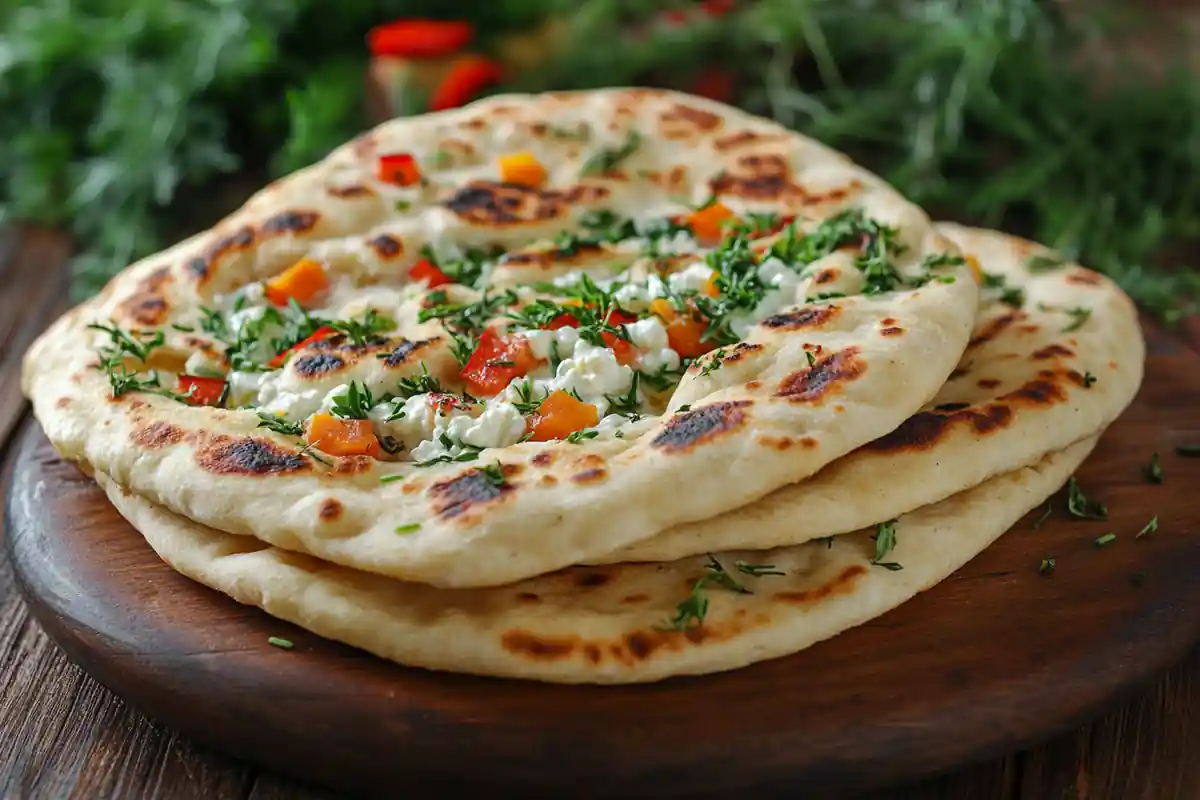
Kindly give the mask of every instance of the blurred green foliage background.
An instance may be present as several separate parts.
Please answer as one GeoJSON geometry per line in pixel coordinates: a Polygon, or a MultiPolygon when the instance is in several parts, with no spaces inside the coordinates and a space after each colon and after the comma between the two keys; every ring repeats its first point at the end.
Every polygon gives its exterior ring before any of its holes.
{"type": "Polygon", "coordinates": [[[1134,58],[1129,44],[1148,17],[1137,2],[1076,4],[1071,16],[1049,0],[743,0],[719,18],[694,13],[694,1],[534,0],[367,2],[363,0],[12,0],[0,10],[0,220],[24,220],[67,227],[78,241],[77,292],[86,295],[124,265],[214,221],[258,184],[311,162],[372,123],[365,110],[366,32],[396,17],[466,18],[477,26],[473,50],[489,54],[551,18],[565,25],[535,66],[494,91],[642,84],[686,88],[699,70],[719,67],[733,79],[735,104],[774,118],[850,153],[939,217],[999,227],[1035,237],[1115,276],[1140,302],[1169,319],[1196,312],[1200,275],[1188,261],[1200,237],[1200,82],[1171,56],[1188,48],[1155,45],[1153,60],[1134,58]],[[689,10],[686,24],[664,24],[665,8],[689,10]]]}

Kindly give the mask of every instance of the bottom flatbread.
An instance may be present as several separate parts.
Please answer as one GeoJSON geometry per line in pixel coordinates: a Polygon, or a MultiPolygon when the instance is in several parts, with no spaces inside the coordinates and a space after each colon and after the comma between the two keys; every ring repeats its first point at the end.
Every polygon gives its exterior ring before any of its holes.
{"type": "Polygon", "coordinates": [[[97,472],[113,503],[169,565],[190,578],[301,627],[405,665],[457,672],[567,683],[629,683],[728,670],[791,654],[874,618],[948,577],[1059,488],[1093,449],[1096,436],[1048,456],[1032,466],[995,477],[974,488],[900,517],[895,525],[895,546],[885,557],[891,568],[872,563],[876,552],[874,529],[774,550],[723,552],[714,556],[727,577],[714,576],[707,555],[670,562],[575,567],[503,587],[455,590],[402,582],[349,569],[264,544],[254,538],[221,533],[174,514],[126,490],[97,472]],[[693,612],[706,601],[704,620],[683,630],[666,630],[682,602],[693,612]],[[694,592],[695,583],[708,574],[706,585],[694,592]]]}

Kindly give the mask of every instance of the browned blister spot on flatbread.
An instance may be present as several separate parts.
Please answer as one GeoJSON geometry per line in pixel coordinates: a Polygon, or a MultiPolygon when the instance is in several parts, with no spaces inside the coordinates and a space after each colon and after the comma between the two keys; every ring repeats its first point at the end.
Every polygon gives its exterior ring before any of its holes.
{"type": "Polygon", "coordinates": [[[990,378],[977,380],[977,385],[979,388],[987,390],[996,388],[1001,384],[1001,380],[990,378]]]}
{"type": "Polygon", "coordinates": [[[1066,277],[1066,281],[1071,284],[1092,286],[1099,285],[1102,281],[1101,276],[1093,271],[1082,268],[1077,268],[1069,273],[1066,277]]]}
{"type": "Polygon", "coordinates": [[[621,602],[624,604],[634,605],[644,603],[650,599],[649,595],[644,593],[637,593],[628,595],[622,598],[621,602]]]}
{"type": "Polygon", "coordinates": [[[903,335],[903,328],[896,326],[889,326],[881,329],[879,333],[883,336],[888,337],[903,335]]]}
{"type": "Polygon", "coordinates": [[[383,260],[390,260],[398,257],[403,254],[404,250],[402,242],[398,239],[392,236],[385,234],[380,234],[367,240],[366,244],[373,249],[377,257],[383,260]]]}
{"type": "Polygon", "coordinates": [[[553,463],[555,456],[551,451],[543,451],[539,452],[532,457],[531,462],[536,466],[543,467],[548,466],[553,463]]]}
{"type": "Polygon", "coordinates": [[[717,403],[675,414],[652,441],[650,445],[665,452],[677,453],[687,451],[705,442],[713,440],[742,426],[748,420],[744,410],[753,404],[748,400],[717,403]]]}
{"type": "Polygon", "coordinates": [[[816,402],[840,390],[841,386],[860,377],[867,369],[867,362],[859,356],[859,348],[854,345],[822,357],[810,366],[786,376],[780,383],[775,395],[790,402],[805,403],[816,402]]]}
{"type": "Polygon", "coordinates": [[[575,587],[580,588],[597,588],[611,583],[615,576],[615,572],[602,569],[598,569],[579,568],[571,575],[571,580],[575,587]]]}
{"type": "Polygon", "coordinates": [[[1074,352],[1067,347],[1058,343],[1054,343],[1035,351],[1031,357],[1035,360],[1045,360],[1060,357],[1074,357],[1074,352]]]}
{"type": "Polygon", "coordinates": [[[795,331],[805,329],[813,329],[822,327],[834,319],[841,312],[841,307],[836,305],[821,305],[806,307],[766,317],[759,324],[769,329],[785,331],[795,331]]]}
{"type": "Polygon", "coordinates": [[[1069,378],[1070,372],[1063,373],[1050,370],[1044,370],[1039,373],[1040,377],[1026,383],[1017,389],[1002,396],[999,400],[1019,404],[1041,406],[1053,405],[1067,400],[1068,396],[1060,382],[1059,377],[1069,378]]]}
{"type": "Polygon", "coordinates": [[[433,501],[435,513],[442,517],[451,518],[457,517],[476,507],[493,503],[500,500],[513,491],[515,487],[506,481],[499,485],[491,480],[484,472],[478,469],[473,469],[452,479],[433,484],[428,491],[433,501]]]}
{"type": "Polygon", "coordinates": [[[169,310],[166,288],[173,278],[169,267],[164,266],[155,270],[139,281],[133,292],[122,300],[116,308],[117,319],[128,326],[132,324],[146,327],[163,325],[169,310]]]}
{"type": "Polygon", "coordinates": [[[371,196],[375,194],[374,190],[367,186],[359,184],[337,187],[327,187],[326,192],[332,196],[345,199],[368,196],[371,196]]]}
{"type": "Polygon", "coordinates": [[[588,261],[590,257],[607,249],[598,244],[584,242],[568,248],[534,249],[512,251],[504,255],[500,262],[503,266],[518,267],[535,267],[542,270],[563,266],[570,266],[588,261]]]}
{"type": "Polygon", "coordinates": [[[62,409],[68,407],[72,403],[72,399],[68,396],[62,396],[57,399],[55,403],[56,408],[62,409]]]}
{"type": "Polygon", "coordinates": [[[306,458],[293,451],[286,450],[265,440],[248,437],[237,438],[223,435],[203,436],[195,455],[197,463],[204,469],[215,474],[258,476],[291,474],[311,470],[311,464],[306,458]]]}
{"type": "Polygon", "coordinates": [[[445,207],[461,218],[477,226],[501,228],[542,222],[564,217],[572,205],[592,203],[608,196],[609,191],[603,187],[574,187],[566,190],[548,189],[517,184],[478,180],[468,183],[444,202],[445,207]]]}
{"type": "Polygon", "coordinates": [[[1017,332],[1030,334],[1038,332],[1040,330],[1040,326],[1034,323],[1025,323],[1017,327],[1017,332]]]}
{"type": "Polygon", "coordinates": [[[762,384],[761,381],[753,380],[746,383],[745,386],[746,389],[752,391],[760,388],[762,384]]]}
{"type": "Polygon", "coordinates": [[[767,447],[781,451],[785,451],[791,448],[795,444],[796,440],[785,436],[777,437],[764,434],[760,434],[756,436],[756,441],[760,444],[767,447]]]}
{"type": "Polygon", "coordinates": [[[783,155],[771,153],[749,154],[739,157],[733,169],[720,173],[709,181],[709,188],[715,195],[730,195],[752,200],[778,202],[787,207],[809,206],[842,201],[861,188],[861,184],[854,180],[845,186],[814,193],[809,191],[795,182],[790,164],[783,155]]]}
{"type": "Polygon", "coordinates": [[[397,368],[406,364],[410,361],[410,356],[438,340],[435,338],[415,341],[404,340],[398,344],[381,360],[386,368],[397,368]]]}
{"type": "Polygon", "coordinates": [[[165,421],[158,421],[144,427],[136,427],[131,434],[131,440],[137,445],[146,449],[158,449],[170,445],[176,444],[183,440],[185,432],[181,429],[165,421]]]}
{"type": "Polygon", "coordinates": [[[730,350],[724,351],[721,357],[722,363],[727,365],[737,363],[743,360],[753,354],[764,350],[764,345],[744,342],[739,342],[730,350]]]}
{"type": "Polygon", "coordinates": [[[505,632],[501,638],[501,646],[513,654],[524,656],[536,661],[555,661],[570,658],[582,643],[580,637],[575,635],[550,637],[537,635],[526,630],[514,629],[505,632]]]}
{"type": "Polygon", "coordinates": [[[790,605],[808,605],[817,604],[831,597],[851,592],[856,582],[867,573],[867,568],[861,565],[853,565],[848,567],[828,581],[815,588],[797,591],[782,591],[774,593],[774,598],[790,605]]]}
{"type": "Polygon", "coordinates": [[[821,270],[813,276],[813,284],[822,285],[836,280],[841,274],[840,270],[834,267],[829,267],[821,270]]]}
{"type": "Polygon", "coordinates": [[[675,165],[668,170],[662,171],[649,169],[639,172],[640,176],[652,184],[669,192],[681,190],[686,184],[688,172],[685,166],[675,165]]]}
{"type": "Polygon", "coordinates": [[[994,339],[1015,322],[1025,316],[1022,312],[1009,312],[991,320],[981,329],[977,329],[968,343],[968,348],[979,346],[994,339]]]}
{"type": "Polygon", "coordinates": [[[291,363],[293,370],[298,377],[307,380],[317,380],[345,369],[347,365],[346,361],[338,355],[331,353],[316,353],[293,358],[291,363]]]}
{"type": "Polygon", "coordinates": [[[342,504],[337,500],[333,498],[327,498],[322,502],[318,512],[320,520],[326,522],[331,522],[336,520],[341,516],[343,509],[342,504]]]}
{"type": "Polygon", "coordinates": [[[231,234],[219,236],[202,249],[200,254],[189,259],[184,264],[184,269],[200,283],[204,283],[212,277],[220,259],[231,253],[248,250],[255,242],[255,230],[249,226],[244,226],[231,234]]]}
{"type": "Polygon", "coordinates": [[[926,450],[932,447],[953,428],[960,425],[969,425],[976,434],[988,434],[1007,426],[1013,418],[1013,411],[1003,404],[990,403],[980,407],[968,407],[947,411],[918,412],[890,433],[864,446],[864,449],[877,452],[889,452],[905,450],[926,450]]]}
{"type": "Polygon", "coordinates": [[[752,144],[758,144],[768,141],[777,141],[785,138],[783,134],[769,134],[746,129],[734,132],[715,139],[713,143],[716,150],[723,151],[752,144]]]}
{"type": "Polygon", "coordinates": [[[293,209],[280,212],[267,219],[260,227],[259,234],[262,239],[291,234],[302,234],[311,231],[316,225],[320,217],[318,212],[310,210],[298,210],[293,209]]]}
{"type": "Polygon", "coordinates": [[[370,456],[364,455],[353,455],[340,457],[336,459],[335,466],[331,474],[341,476],[355,475],[365,473],[371,471],[378,462],[378,461],[370,456]]]}
{"type": "Polygon", "coordinates": [[[587,483],[594,483],[604,480],[608,475],[607,470],[600,468],[591,468],[572,475],[571,480],[576,483],[582,484],[587,483]]]}
{"type": "Polygon", "coordinates": [[[541,598],[538,594],[531,592],[519,592],[516,596],[519,602],[527,604],[537,604],[541,602],[541,598]]]}
{"type": "Polygon", "coordinates": [[[723,119],[717,114],[680,103],[676,103],[660,114],[661,125],[660,130],[663,138],[671,140],[697,138],[704,134],[710,133],[721,127],[723,119]]]}

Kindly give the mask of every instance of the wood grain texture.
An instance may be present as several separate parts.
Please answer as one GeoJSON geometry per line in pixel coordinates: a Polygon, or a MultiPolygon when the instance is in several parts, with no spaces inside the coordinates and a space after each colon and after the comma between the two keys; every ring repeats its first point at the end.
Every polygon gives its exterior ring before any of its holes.
{"type": "MultiPolygon", "coordinates": [[[[184,579],[164,565],[88,479],[57,456],[33,426],[19,449],[8,507],[10,553],[36,615],[53,638],[102,682],[178,731],[255,761],[358,793],[380,793],[396,786],[592,796],[725,796],[734,792],[846,791],[877,787],[1001,754],[1088,720],[1114,700],[1184,657],[1200,634],[1200,512],[1192,498],[1200,479],[1200,460],[1178,457],[1174,445],[1200,441],[1200,359],[1152,328],[1147,376],[1138,398],[1078,473],[1083,488],[1109,505],[1107,522],[1071,520],[1059,494],[1056,514],[1035,530],[1032,514],[949,580],[878,619],[793,656],[731,673],[637,687],[574,687],[480,679],[405,669],[309,634],[184,579]],[[1167,484],[1151,487],[1141,475],[1152,451],[1161,453],[1167,484]],[[1040,558],[1053,555],[1059,563],[1053,575],[1039,575],[1040,558]],[[1134,535],[1155,514],[1160,531],[1139,540],[1134,535]],[[290,653],[266,644],[273,634],[296,642],[290,653]],[[1094,539],[1111,530],[1118,541],[1099,549],[1094,539]]],[[[1095,761],[1109,737],[1128,743],[1128,731],[1100,726],[1077,752],[1074,791],[1124,798],[1137,774],[1119,760],[1095,761]]],[[[991,788],[1019,784],[1007,766],[991,788]]],[[[1039,785],[1052,787],[1070,777],[1053,770],[1039,785]]]]}

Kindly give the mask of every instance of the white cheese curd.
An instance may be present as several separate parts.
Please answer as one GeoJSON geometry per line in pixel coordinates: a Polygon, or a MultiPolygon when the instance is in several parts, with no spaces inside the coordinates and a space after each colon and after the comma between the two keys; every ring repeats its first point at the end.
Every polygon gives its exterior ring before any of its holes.
{"type": "Polygon", "coordinates": [[[229,399],[232,406],[238,407],[253,404],[259,396],[264,385],[273,374],[268,372],[244,372],[234,371],[227,375],[230,395],[229,399]]]}
{"type": "Polygon", "coordinates": [[[257,402],[258,410],[279,415],[290,421],[297,422],[306,419],[321,407],[324,396],[320,389],[308,389],[297,392],[285,391],[277,391],[270,383],[266,383],[260,391],[257,402]],[[264,392],[269,398],[264,398],[264,392]]]}
{"type": "Polygon", "coordinates": [[[431,400],[431,394],[418,394],[404,400],[398,399],[377,405],[370,410],[368,416],[378,434],[391,437],[404,446],[405,450],[412,452],[423,442],[434,437],[440,420],[443,431],[453,417],[470,416],[468,411],[452,404],[440,404],[431,400]],[[399,409],[394,419],[388,420],[399,409]]]}
{"type": "Polygon", "coordinates": [[[490,448],[505,447],[516,443],[526,432],[526,421],[518,409],[512,404],[505,402],[493,402],[488,405],[479,417],[462,416],[451,418],[448,427],[448,432],[451,439],[473,447],[486,449],[490,448]]]}
{"type": "Polygon", "coordinates": [[[657,317],[651,316],[626,325],[626,330],[632,343],[641,350],[654,350],[663,348],[668,346],[668,339],[666,329],[657,317]]]}
{"type": "Polygon", "coordinates": [[[634,371],[618,362],[613,351],[606,347],[598,347],[582,340],[577,343],[572,356],[559,364],[555,377],[549,384],[551,392],[558,389],[578,394],[582,401],[596,406],[601,417],[608,410],[609,402],[605,396],[620,396],[629,390],[634,371]]]}
{"type": "Polygon", "coordinates": [[[681,356],[673,349],[667,347],[641,353],[639,364],[641,371],[651,374],[656,374],[661,370],[674,371],[680,368],[681,362],[681,356]]]}
{"type": "Polygon", "coordinates": [[[609,414],[601,419],[597,425],[593,428],[602,436],[612,436],[631,424],[630,418],[620,414],[609,414]]]}
{"type": "Polygon", "coordinates": [[[196,350],[191,353],[185,362],[184,373],[190,375],[215,376],[224,374],[224,366],[219,357],[202,350],[196,350]]]}
{"type": "Polygon", "coordinates": [[[531,351],[538,359],[544,360],[549,359],[556,345],[558,354],[562,356],[572,352],[578,340],[578,331],[571,327],[564,327],[556,330],[519,330],[514,332],[527,340],[531,351]]]}
{"type": "Polygon", "coordinates": [[[250,305],[259,305],[265,303],[266,298],[264,285],[260,282],[253,282],[244,286],[235,293],[235,297],[239,295],[244,298],[245,302],[250,305]]]}
{"type": "Polygon", "coordinates": [[[257,321],[262,318],[266,310],[266,306],[251,306],[230,314],[227,323],[228,328],[235,337],[239,335],[243,328],[252,323],[257,321]]]}
{"type": "Polygon", "coordinates": [[[667,286],[659,276],[651,275],[644,281],[631,281],[618,285],[613,294],[615,299],[621,308],[635,312],[646,311],[654,299],[664,297],[668,294],[667,286]]]}
{"type": "Polygon", "coordinates": [[[689,291],[702,292],[706,284],[714,273],[704,262],[698,262],[690,265],[681,272],[671,274],[668,278],[668,284],[673,291],[680,292],[689,291]]]}

